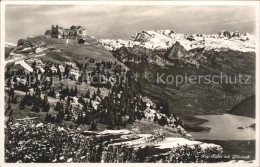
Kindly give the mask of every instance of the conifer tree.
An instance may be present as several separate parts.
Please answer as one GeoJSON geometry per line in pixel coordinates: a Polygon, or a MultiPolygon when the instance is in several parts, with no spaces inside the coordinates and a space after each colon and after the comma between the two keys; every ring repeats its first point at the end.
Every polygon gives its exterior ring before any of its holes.
{"type": "Polygon", "coordinates": [[[11,102],[11,97],[9,96],[8,100],[8,104],[12,103],[11,102]]]}
{"type": "Polygon", "coordinates": [[[62,76],[59,66],[57,68],[57,74],[59,78],[60,81],[62,78],[62,76]]]}
{"type": "Polygon", "coordinates": [[[77,86],[75,84],[75,91],[74,89],[75,95],[76,96],[77,96],[78,92],[77,86]]]}
{"type": "Polygon", "coordinates": [[[155,114],[154,118],[153,122],[154,120],[154,123],[157,123],[158,122],[158,118],[157,114],[155,114]]]}
{"type": "Polygon", "coordinates": [[[55,111],[59,111],[60,109],[60,102],[56,102],[56,105],[54,109],[55,111]]]}
{"type": "Polygon", "coordinates": [[[69,120],[70,116],[69,110],[67,106],[65,110],[66,120],[69,120]]]}
{"type": "Polygon", "coordinates": [[[95,90],[92,96],[92,100],[95,100],[96,99],[96,95],[95,90]]]}
{"type": "Polygon", "coordinates": [[[5,111],[5,116],[7,116],[8,112],[7,108],[5,111]]]}
{"type": "Polygon", "coordinates": [[[10,88],[9,94],[12,98],[13,97],[15,92],[14,93],[14,88],[10,88]]]}
{"type": "Polygon", "coordinates": [[[108,122],[109,126],[110,129],[114,129],[115,125],[115,119],[114,115],[112,111],[110,111],[109,114],[109,118],[108,122]]]}
{"type": "Polygon", "coordinates": [[[11,109],[11,105],[9,101],[8,103],[8,107],[7,110],[10,110],[11,109]]]}
{"type": "Polygon", "coordinates": [[[51,122],[51,114],[50,116],[49,111],[46,115],[44,120],[47,122],[51,122]]]}
{"type": "Polygon", "coordinates": [[[90,98],[90,93],[89,88],[85,96],[86,98],[90,98]]]}
{"type": "Polygon", "coordinates": [[[11,109],[9,116],[12,116],[13,114],[13,110],[11,109]]]}
{"type": "Polygon", "coordinates": [[[7,82],[7,87],[11,87],[11,78],[10,80],[9,76],[6,76],[7,79],[8,77],[7,82]]]}
{"type": "Polygon", "coordinates": [[[70,99],[71,101],[70,96],[68,96],[67,99],[67,104],[69,107],[70,103],[70,99]]]}
{"type": "Polygon", "coordinates": [[[14,102],[12,103],[17,104],[17,96],[14,97],[14,102]]]}
{"type": "Polygon", "coordinates": [[[50,105],[48,101],[44,107],[44,112],[48,112],[50,109],[50,105]]]}
{"type": "Polygon", "coordinates": [[[34,103],[31,109],[31,111],[35,111],[36,109],[36,107],[34,103]]]}
{"type": "Polygon", "coordinates": [[[97,92],[97,96],[100,96],[101,94],[101,92],[99,88],[98,88],[97,92]]]}
{"type": "Polygon", "coordinates": [[[73,87],[71,87],[69,95],[72,96],[74,96],[74,92],[73,87]]]}
{"type": "Polygon", "coordinates": [[[88,102],[88,107],[91,108],[93,108],[92,104],[92,100],[91,98],[89,104],[88,102]]]}
{"type": "Polygon", "coordinates": [[[83,118],[82,113],[79,113],[78,116],[76,123],[79,124],[83,124],[83,118]]]}
{"type": "Polygon", "coordinates": [[[68,96],[69,94],[69,87],[67,86],[65,90],[65,92],[64,96],[68,96]]]}
{"type": "Polygon", "coordinates": [[[36,104],[35,108],[35,112],[38,113],[40,112],[40,108],[38,104],[36,104]]]}
{"type": "Polygon", "coordinates": [[[44,101],[43,99],[44,104],[47,104],[48,103],[48,99],[47,95],[44,95],[44,101]]]}
{"type": "Polygon", "coordinates": [[[97,128],[95,123],[94,122],[93,120],[91,123],[91,126],[89,130],[92,131],[97,131],[97,128]]]}
{"type": "Polygon", "coordinates": [[[20,110],[24,110],[25,108],[25,103],[24,98],[23,98],[20,103],[19,108],[20,106],[20,110]]]}
{"type": "Polygon", "coordinates": [[[63,111],[61,110],[60,109],[57,115],[56,120],[57,123],[61,123],[64,118],[63,111]]]}

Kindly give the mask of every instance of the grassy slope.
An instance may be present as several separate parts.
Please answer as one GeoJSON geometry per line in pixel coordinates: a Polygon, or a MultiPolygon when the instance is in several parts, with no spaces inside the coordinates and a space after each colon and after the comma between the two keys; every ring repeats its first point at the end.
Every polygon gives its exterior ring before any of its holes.
{"type": "Polygon", "coordinates": [[[57,61],[61,63],[65,60],[68,61],[72,60],[73,61],[81,62],[82,63],[86,62],[86,59],[91,58],[98,60],[112,61],[112,62],[116,61],[116,60],[109,51],[106,50],[101,43],[100,43],[96,40],[89,37],[85,37],[88,42],[83,45],[79,45],[77,44],[77,40],[69,40],[69,44],[66,44],[66,39],[57,39],[45,36],[41,35],[43,36],[38,36],[34,38],[28,38],[27,40],[35,44],[39,44],[44,43],[55,46],[56,49],[60,49],[61,51],[60,53],[54,52],[49,52],[47,55],[47,59],[53,60],[54,62],[57,61]]]}
{"type": "MultiPolygon", "coordinates": [[[[66,44],[66,39],[56,39],[47,37],[42,35],[43,36],[38,36],[34,38],[26,39],[34,44],[39,44],[46,43],[47,45],[51,45],[55,46],[55,49],[58,49],[62,52],[47,51],[46,56],[38,57],[44,60],[49,60],[56,63],[64,64],[65,61],[72,61],[82,63],[88,63],[90,57],[96,60],[101,61],[101,60],[114,62],[117,61],[110,52],[105,49],[97,40],[87,37],[88,44],[82,45],[78,45],[76,40],[69,40],[69,44],[66,44]]],[[[14,112],[13,117],[14,120],[29,117],[40,117],[34,120],[37,122],[43,122],[45,117],[46,113],[43,112],[37,113],[31,111],[32,106],[26,106],[24,111],[19,109],[19,104],[22,97],[26,94],[20,91],[16,91],[16,94],[19,96],[17,104],[11,104],[12,108],[14,112]]],[[[88,85],[82,84],[84,85],[77,85],[79,92],[85,94],[89,89],[92,95],[94,91],[97,91],[97,89],[88,85]]],[[[75,82],[66,80],[64,82],[64,87],[69,86],[75,86],[75,82]]],[[[48,97],[51,106],[53,107],[56,103],[57,99],[52,98],[48,97]]],[[[69,121],[65,121],[61,124],[68,127],[75,124],[69,121]]],[[[100,95],[104,96],[108,94],[108,90],[104,88],[101,88],[102,94],[100,95]]],[[[57,114],[51,107],[50,113],[57,114]]],[[[92,67],[87,67],[90,68],[92,67]]]]}

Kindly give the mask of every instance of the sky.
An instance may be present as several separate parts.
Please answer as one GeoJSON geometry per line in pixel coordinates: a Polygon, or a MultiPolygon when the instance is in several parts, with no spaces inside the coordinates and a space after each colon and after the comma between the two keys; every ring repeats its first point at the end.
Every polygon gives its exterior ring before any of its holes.
{"type": "Polygon", "coordinates": [[[88,35],[98,38],[121,39],[128,39],[135,33],[144,30],[148,30],[169,29],[179,33],[184,33],[191,34],[195,33],[210,34],[215,34],[222,30],[239,31],[243,33],[247,32],[251,34],[255,34],[255,26],[256,22],[255,13],[255,8],[251,6],[187,6],[174,5],[150,6],[117,5],[101,6],[79,5],[75,6],[71,5],[12,5],[6,5],[5,18],[6,41],[11,42],[17,42],[18,39],[25,38],[31,35],[42,35],[47,29],[51,29],[51,25],[58,25],[67,28],[73,25],[80,25],[86,28],[88,35]]]}

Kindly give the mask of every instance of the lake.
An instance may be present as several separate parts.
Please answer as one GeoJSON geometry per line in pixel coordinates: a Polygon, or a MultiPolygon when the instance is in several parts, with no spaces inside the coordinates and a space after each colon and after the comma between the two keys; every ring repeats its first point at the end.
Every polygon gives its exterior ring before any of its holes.
{"type": "Polygon", "coordinates": [[[195,117],[207,120],[209,120],[201,125],[202,126],[211,128],[209,132],[189,132],[193,137],[194,139],[215,140],[254,140],[255,138],[255,129],[248,127],[254,123],[255,123],[255,119],[247,117],[228,114],[224,114],[220,115],[200,115],[195,117]],[[242,127],[244,129],[238,129],[238,127],[242,127]]]}

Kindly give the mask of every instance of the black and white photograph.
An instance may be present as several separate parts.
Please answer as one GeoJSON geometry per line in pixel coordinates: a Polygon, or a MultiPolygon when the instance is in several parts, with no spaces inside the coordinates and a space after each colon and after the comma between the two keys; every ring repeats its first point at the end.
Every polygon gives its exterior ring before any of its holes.
{"type": "Polygon", "coordinates": [[[84,165],[88,163],[129,163],[140,166],[136,163],[170,163],[188,165],[192,163],[216,164],[231,166],[259,166],[259,94],[259,1],[244,2],[202,1],[198,2],[160,1],[2,1],[1,5],[1,115],[1,166],[16,165],[27,163],[45,163],[44,166],[60,163],[80,163],[84,165]]]}

